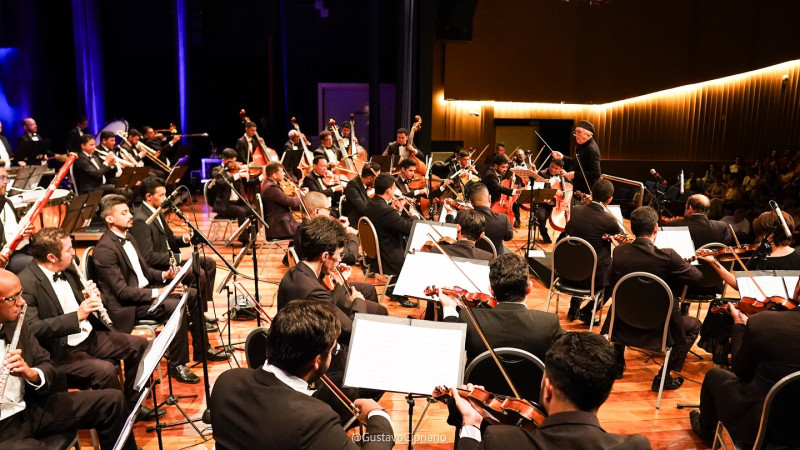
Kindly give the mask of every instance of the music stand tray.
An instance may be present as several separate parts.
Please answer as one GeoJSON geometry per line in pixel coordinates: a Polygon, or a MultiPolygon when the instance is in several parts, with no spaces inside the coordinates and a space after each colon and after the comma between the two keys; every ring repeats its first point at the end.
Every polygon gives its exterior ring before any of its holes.
{"type": "Polygon", "coordinates": [[[533,204],[553,205],[553,198],[556,194],[557,190],[549,188],[544,188],[542,189],[538,189],[528,190],[530,189],[521,190],[517,200],[517,203],[521,205],[534,203],[533,204]]]}
{"type": "Polygon", "coordinates": [[[171,171],[165,182],[165,186],[169,186],[171,185],[178,184],[185,174],[188,168],[185,166],[180,166],[178,167],[174,167],[171,171]]]}
{"type": "Polygon", "coordinates": [[[129,189],[135,186],[139,182],[149,173],[150,169],[149,167],[124,167],[121,175],[117,178],[116,187],[119,188],[125,188],[129,189]]]}
{"type": "Polygon", "coordinates": [[[297,169],[301,160],[303,156],[303,150],[291,150],[283,153],[282,158],[282,163],[287,174],[293,173],[295,169],[297,169]]]}
{"type": "Polygon", "coordinates": [[[392,167],[394,155],[385,156],[379,155],[374,155],[370,157],[370,162],[378,163],[381,167],[381,173],[389,173],[392,167]]]}
{"type": "Polygon", "coordinates": [[[61,228],[70,235],[77,232],[85,229],[90,225],[98,206],[103,193],[102,191],[96,191],[91,193],[78,195],[70,202],[61,224],[61,228]]]}

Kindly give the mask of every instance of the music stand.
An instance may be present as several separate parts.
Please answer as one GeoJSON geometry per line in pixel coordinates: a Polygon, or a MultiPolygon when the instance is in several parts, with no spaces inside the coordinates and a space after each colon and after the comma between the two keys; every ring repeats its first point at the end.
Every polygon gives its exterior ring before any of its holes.
{"type": "Polygon", "coordinates": [[[541,188],[543,189],[521,190],[517,202],[518,205],[528,204],[533,205],[530,209],[528,224],[527,240],[525,246],[525,260],[527,260],[532,241],[535,249],[537,245],[535,241],[539,226],[537,214],[539,205],[546,204],[552,204],[553,198],[556,194],[557,190],[549,188],[541,188]],[[534,223],[536,226],[534,229],[534,223]]]}
{"type": "Polygon", "coordinates": [[[102,191],[95,191],[95,192],[79,195],[74,198],[67,207],[65,215],[60,227],[70,235],[76,232],[81,231],[89,226],[99,205],[100,200],[102,196],[102,191]]]}
{"type": "Polygon", "coordinates": [[[40,156],[46,156],[49,150],[51,141],[48,139],[41,139],[38,141],[21,141],[14,156],[16,161],[25,161],[30,167],[34,167],[40,165],[41,160],[40,156]]]}
{"type": "Polygon", "coordinates": [[[149,387],[144,387],[133,409],[126,420],[125,424],[112,450],[122,450],[131,431],[141,406],[149,391],[149,387]]]}
{"type": "Polygon", "coordinates": [[[184,166],[173,167],[173,168],[170,172],[165,182],[165,186],[169,186],[171,185],[178,184],[185,174],[188,168],[184,166]]]}
{"type": "Polygon", "coordinates": [[[39,182],[47,169],[47,166],[27,166],[25,167],[20,167],[16,175],[12,188],[15,190],[22,191],[34,189],[38,186],[39,182]]]}
{"type": "Polygon", "coordinates": [[[117,178],[116,187],[119,188],[132,189],[144,179],[149,174],[151,167],[127,167],[123,169],[122,174],[117,178]]]}
{"type": "Polygon", "coordinates": [[[301,160],[303,156],[303,150],[292,150],[290,151],[285,151],[281,157],[284,168],[287,175],[293,174],[298,167],[301,160]]]}
{"type": "Polygon", "coordinates": [[[374,155],[370,157],[370,162],[378,163],[381,167],[381,173],[390,173],[393,163],[394,155],[385,156],[379,155],[374,155]]]}

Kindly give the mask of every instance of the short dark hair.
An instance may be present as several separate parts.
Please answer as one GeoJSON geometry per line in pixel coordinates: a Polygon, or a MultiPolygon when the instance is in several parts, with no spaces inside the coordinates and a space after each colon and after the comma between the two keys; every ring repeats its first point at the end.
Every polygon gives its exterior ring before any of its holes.
{"type": "Polygon", "coordinates": [[[221,153],[223,159],[232,159],[237,157],[238,156],[237,151],[231,148],[226,148],[222,151],[222,155],[221,153]]]}
{"type": "Polygon", "coordinates": [[[326,130],[324,130],[320,132],[319,137],[320,141],[324,139],[325,137],[330,136],[332,135],[330,131],[326,130]]]}
{"type": "Polygon", "coordinates": [[[545,354],[545,375],[556,389],[560,391],[571,403],[581,410],[587,412],[595,410],[601,406],[609,396],[615,380],[618,367],[614,349],[604,337],[588,332],[566,332],[555,340],[545,354]]]}
{"type": "Polygon", "coordinates": [[[411,158],[407,158],[399,162],[396,168],[400,170],[403,169],[407,169],[411,167],[416,167],[416,162],[410,159],[411,158]]]}
{"type": "Polygon", "coordinates": [[[504,154],[498,154],[494,157],[493,164],[496,166],[509,163],[509,161],[508,157],[504,154]]]}
{"type": "Polygon", "coordinates": [[[144,125],[142,128],[142,132],[144,133],[148,133],[149,131],[153,129],[153,128],[147,125],[144,125]]]}
{"type": "Polygon", "coordinates": [[[128,204],[128,200],[125,196],[118,194],[109,194],[101,198],[100,205],[100,215],[104,219],[110,215],[113,208],[114,207],[120,204],[128,204]]]}
{"type": "Polygon", "coordinates": [[[37,233],[32,236],[29,253],[36,261],[42,263],[47,262],[47,254],[53,254],[60,258],[61,252],[63,250],[61,240],[69,236],[62,228],[49,227],[40,229],[37,233]]]}
{"type": "Polygon", "coordinates": [[[365,178],[372,177],[376,177],[381,168],[380,164],[373,162],[368,162],[364,164],[361,173],[361,177],[365,178]]]}
{"type": "Polygon", "coordinates": [[[555,159],[551,159],[549,163],[547,164],[555,164],[558,166],[563,168],[564,167],[564,163],[563,159],[559,160],[555,159]]]}
{"type": "Polygon", "coordinates": [[[113,132],[107,131],[101,131],[100,136],[101,141],[106,139],[111,138],[115,136],[113,132]]]}
{"type": "Polygon", "coordinates": [[[614,187],[612,183],[604,178],[601,178],[592,186],[591,191],[593,200],[602,203],[613,197],[614,191],[614,187]]]}
{"type": "Polygon", "coordinates": [[[304,260],[309,261],[313,261],[326,252],[332,255],[339,248],[343,248],[348,238],[345,229],[339,222],[330,220],[326,217],[317,217],[307,222],[301,227],[300,236],[300,245],[304,260]]]}
{"type": "Polygon", "coordinates": [[[460,149],[462,150],[459,150],[457,155],[457,159],[460,159],[466,157],[470,157],[471,155],[469,151],[464,149],[460,149]]]}
{"type": "Polygon", "coordinates": [[[282,169],[283,169],[283,165],[279,162],[275,161],[270,161],[265,167],[265,173],[267,177],[269,177],[276,173],[282,169]]]}
{"type": "Polygon", "coordinates": [[[90,135],[91,134],[85,133],[87,134],[82,135],[79,140],[80,145],[84,145],[88,143],[90,141],[94,141],[95,139],[95,137],[90,135]]]}
{"type": "Polygon", "coordinates": [[[341,126],[342,129],[351,129],[351,125],[350,121],[346,121],[342,123],[341,126]]]}
{"type": "Polygon", "coordinates": [[[652,208],[648,206],[637,207],[631,214],[630,219],[631,230],[636,237],[652,235],[654,228],[658,222],[658,213],[652,208]]]}
{"type": "Polygon", "coordinates": [[[147,194],[154,195],[158,187],[165,187],[165,183],[163,179],[157,177],[149,176],[143,180],[140,187],[142,196],[146,196],[147,194]]]}
{"type": "Polygon", "coordinates": [[[386,191],[388,189],[394,186],[395,180],[391,175],[385,173],[381,173],[376,179],[375,184],[375,189],[376,195],[383,195],[386,191]]]}
{"type": "Polygon", "coordinates": [[[295,300],[282,307],[272,321],[267,339],[267,359],[269,363],[281,369],[294,375],[301,375],[304,368],[318,355],[326,353],[334,344],[341,331],[341,326],[330,305],[320,301],[306,300],[295,300]]]}
{"type": "Polygon", "coordinates": [[[694,212],[701,213],[705,213],[707,214],[710,208],[710,200],[705,195],[701,194],[694,194],[689,197],[686,204],[692,208],[694,212]]]}
{"type": "Polygon", "coordinates": [[[461,234],[469,240],[475,241],[480,238],[485,229],[486,217],[481,213],[474,210],[466,210],[457,215],[457,223],[461,228],[461,234]]]}
{"type": "Polygon", "coordinates": [[[528,268],[524,260],[518,255],[511,253],[502,255],[496,258],[490,263],[489,280],[494,296],[498,302],[518,302],[523,300],[527,294],[528,280],[528,268]]]}
{"type": "Polygon", "coordinates": [[[470,201],[474,201],[474,197],[479,195],[483,193],[484,194],[488,194],[488,188],[485,184],[481,182],[477,182],[470,187],[468,195],[470,199],[470,201]]]}
{"type": "MultiPolygon", "coordinates": [[[[758,237],[768,232],[779,219],[777,213],[771,209],[759,215],[753,222],[753,231],[758,237]]],[[[782,226],[778,226],[773,235],[773,243],[780,246],[784,246],[790,243],[792,238],[785,235],[782,226]]],[[[792,216],[785,211],[781,210],[783,216],[789,229],[790,234],[792,234],[794,229],[794,221],[792,216]]]]}
{"type": "Polygon", "coordinates": [[[409,131],[407,129],[403,128],[398,128],[396,132],[396,134],[404,134],[408,135],[409,133],[409,131]]]}
{"type": "Polygon", "coordinates": [[[131,129],[130,131],[129,129],[128,136],[130,137],[134,137],[139,136],[137,137],[142,137],[142,134],[139,130],[135,129],[131,129]]]}
{"type": "Polygon", "coordinates": [[[325,160],[327,163],[327,159],[325,156],[321,155],[315,155],[313,159],[313,164],[315,165],[321,160],[325,160]]]}
{"type": "Polygon", "coordinates": [[[249,121],[245,123],[245,129],[253,127],[257,127],[256,123],[252,122],[253,121],[249,121]]]}

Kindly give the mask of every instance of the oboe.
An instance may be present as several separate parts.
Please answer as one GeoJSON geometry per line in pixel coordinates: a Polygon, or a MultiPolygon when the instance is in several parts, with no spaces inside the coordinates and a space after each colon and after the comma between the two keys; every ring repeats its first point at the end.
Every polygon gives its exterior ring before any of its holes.
{"type": "Polygon", "coordinates": [[[0,365],[0,403],[3,402],[6,383],[11,371],[5,365],[6,362],[10,353],[15,350],[18,345],[21,329],[24,321],[24,317],[27,309],[27,305],[23,305],[21,310],[11,342],[5,350],[2,362],[0,365]]]}
{"type": "Polygon", "coordinates": [[[85,275],[81,269],[73,259],[72,263],[73,267],[77,272],[83,287],[89,294],[89,298],[93,300],[95,299],[100,301],[101,305],[100,309],[96,311],[99,317],[106,326],[113,329],[113,323],[106,309],[102,303],[102,299],[96,297],[92,291],[88,289],[88,280],[85,275]]]}

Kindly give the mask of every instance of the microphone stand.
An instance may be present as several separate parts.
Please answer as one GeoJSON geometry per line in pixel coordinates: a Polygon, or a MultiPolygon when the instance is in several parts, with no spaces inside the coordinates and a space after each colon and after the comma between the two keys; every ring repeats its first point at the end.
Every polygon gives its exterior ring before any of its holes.
{"type": "MultiPolygon", "coordinates": [[[[250,236],[249,245],[251,246],[253,263],[254,295],[256,302],[260,303],[259,287],[258,268],[258,261],[256,249],[256,245],[258,233],[258,224],[261,223],[266,229],[270,229],[268,225],[256,211],[246,198],[242,196],[235,187],[230,176],[223,172],[221,178],[226,184],[243,202],[249,213],[250,224],[249,231],[250,236]]],[[[257,326],[261,327],[261,317],[257,315],[256,318],[257,322],[257,326]]]]}
{"type": "MultiPolygon", "coordinates": [[[[238,275],[238,270],[225,259],[222,255],[182,212],[179,207],[171,203],[169,207],[175,213],[177,217],[183,221],[192,232],[191,241],[193,247],[192,262],[192,266],[197,292],[199,292],[200,272],[199,257],[200,259],[199,246],[202,244],[208,246],[214,252],[233,274],[238,275]]],[[[205,320],[199,302],[205,300],[197,299],[195,321],[203,327],[201,334],[200,332],[202,353],[202,363],[204,378],[204,384],[206,404],[206,409],[202,416],[202,421],[210,425],[210,410],[208,407],[208,400],[210,397],[210,385],[208,373],[208,365],[206,349],[208,345],[205,327],[205,320]]]]}

